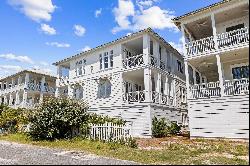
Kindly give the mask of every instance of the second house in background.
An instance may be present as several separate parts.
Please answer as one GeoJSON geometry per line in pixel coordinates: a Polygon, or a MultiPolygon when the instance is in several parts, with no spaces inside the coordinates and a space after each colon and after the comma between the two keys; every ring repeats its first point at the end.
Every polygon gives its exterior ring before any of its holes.
{"type": "Polygon", "coordinates": [[[188,124],[187,110],[186,105],[186,93],[184,69],[184,61],[182,55],[151,29],[149,28],[100,46],[90,50],[60,61],[55,63],[58,69],[56,96],[68,96],[74,98],[86,100],[89,104],[91,112],[114,117],[120,117],[132,124],[133,131],[132,135],[142,137],[152,137],[152,117],[164,117],[179,124],[184,126],[188,124]]]}

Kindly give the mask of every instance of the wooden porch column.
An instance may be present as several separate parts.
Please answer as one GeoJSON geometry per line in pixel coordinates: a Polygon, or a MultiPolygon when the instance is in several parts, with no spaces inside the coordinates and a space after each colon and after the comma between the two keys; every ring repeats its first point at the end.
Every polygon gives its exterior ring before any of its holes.
{"type": "Polygon", "coordinates": [[[20,103],[20,95],[18,90],[16,93],[16,96],[15,105],[19,105],[20,103]]]}
{"type": "Polygon", "coordinates": [[[27,106],[27,100],[28,94],[26,90],[24,90],[23,97],[23,102],[22,107],[26,108],[25,107],[27,106]]]}
{"type": "Polygon", "coordinates": [[[68,96],[69,98],[73,98],[74,94],[72,93],[74,93],[74,89],[70,86],[72,85],[68,85],[68,96]]]}
{"type": "Polygon", "coordinates": [[[150,36],[148,34],[144,34],[143,37],[143,59],[144,63],[146,66],[149,65],[150,61],[149,60],[150,56],[149,58],[150,46],[150,36]]]}
{"type": "Polygon", "coordinates": [[[167,74],[165,79],[164,86],[164,93],[165,95],[169,95],[169,91],[168,80],[168,76],[167,74]]]}
{"type": "Polygon", "coordinates": [[[183,47],[184,59],[185,73],[186,79],[187,95],[187,99],[191,97],[190,86],[189,78],[188,65],[188,60],[187,51],[185,45],[186,45],[185,36],[184,28],[184,24],[181,24],[182,37],[181,41],[182,40],[183,47]]]}
{"type": "Polygon", "coordinates": [[[42,103],[43,102],[43,98],[45,90],[45,86],[44,85],[46,81],[45,78],[45,76],[43,76],[41,81],[41,85],[40,98],[39,102],[42,103]]]}
{"type": "Polygon", "coordinates": [[[152,100],[152,82],[151,78],[152,70],[149,68],[145,68],[144,71],[144,79],[145,95],[145,102],[150,103],[152,100]]]}
{"type": "Polygon", "coordinates": [[[214,39],[215,47],[215,49],[218,49],[219,47],[217,38],[217,34],[216,25],[214,13],[212,13],[211,16],[212,26],[214,39]]]}
{"type": "Polygon", "coordinates": [[[223,76],[222,67],[220,56],[219,54],[216,55],[217,63],[219,77],[219,81],[221,92],[221,96],[224,96],[224,91],[225,93],[224,89],[225,91],[224,84],[224,80],[223,76]]]}

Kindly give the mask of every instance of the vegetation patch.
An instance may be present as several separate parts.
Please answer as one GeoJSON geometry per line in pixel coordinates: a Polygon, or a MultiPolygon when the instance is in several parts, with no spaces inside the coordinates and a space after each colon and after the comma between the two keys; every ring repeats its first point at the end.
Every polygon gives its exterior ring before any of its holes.
{"type": "Polygon", "coordinates": [[[168,164],[175,165],[179,164],[184,165],[196,164],[203,165],[211,164],[218,165],[216,164],[229,165],[248,165],[249,161],[247,157],[249,150],[249,144],[245,142],[237,142],[222,140],[190,140],[186,138],[178,137],[168,137],[157,139],[137,139],[137,142],[140,148],[131,148],[125,145],[117,143],[107,143],[79,138],[55,140],[53,141],[45,141],[47,140],[37,141],[31,140],[27,135],[23,134],[9,134],[0,136],[0,140],[3,140],[35,145],[46,147],[85,152],[87,152],[102,156],[111,157],[120,159],[125,160],[129,160],[145,164],[168,164]],[[161,147],[161,150],[145,150],[141,147],[161,147]],[[165,142],[171,142],[170,145],[165,142]]]}

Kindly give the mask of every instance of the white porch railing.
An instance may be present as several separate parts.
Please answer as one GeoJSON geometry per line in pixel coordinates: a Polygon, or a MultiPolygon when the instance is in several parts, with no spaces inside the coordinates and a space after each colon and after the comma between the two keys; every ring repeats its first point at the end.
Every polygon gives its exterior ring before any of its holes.
{"type": "Polygon", "coordinates": [[[29,90],[36,91],[41,91],[41,85],[32,83],[28,83],[27,86],[28,91],[29,90]]]}
{"type": "Polygon", "coordinates": [[[111,123],[104,123],[106,124],[95,125],[91,126],[90,133],[90,138],[95,140],[110,141],[116,141],[129,138],[131,137],[131,126],[129,127],[122,125],[118,125],[111,123]]]}
{"type": "Polygon", "coordinates": [[[141,55],[138,55],[124,59],[123,62],[124,69],[125,68],[129,68],[136,67],[144,65],[143,54],[139,54],[141,55]]]}
{"type": "Polygon", "coordinates": [[[212,51],[213,50],[215,50],[214,37],[212,36],[210,37],[209,37],[202,39],[187,43],[186,45],[187,53],[188,56],[191,56],[199,54],[208,53],[212,51]]]}
{"type": "Polygon", "coordinates": [[[245,94],[249,94],[249,80],[248,78],[243,79],[245,78],[239,80],[225,81],[225,94],[228,95],[236,95],[245,94]]]}
{"type": "MultiPolygon", "coordinates": [[[[208,83],[205,83],[197,85],[194,85],[190,87],[191,93],[192,94],[191,98],[207,98],[212,97],[221,96],[221,91],[220,87],[219,82],[212,82],[208,83]]],[[[249,94],[249,78],[245,78],[241,79],[237,79],[228,81],[225,81],[224,86],[224,95],[228,96],[229,95],[236,95],[245,94],[249,94]]]]}
{"type": "Polygon", "coordinates": [[[146,95],[151,95],[151,103],[159,104],[162,105],[166,105],[173,106],[174,104],[174,98],[172,96],[164,95],[164,94],[153,91],[151,94],[147,93],[144,91],[136,91],[132,92],[129,92],[123,95],[123,100],[129,103],[141,103],[145,102],[145,99],[146,95]]]}
{"type": "Polygon", "coordinates": [[[217,96],[220,96],[221,92],[220,94],[220,89],[219,82],[209,82],[211,83],[206,83],[198,84],[191,86],[190,89],[192,94],[192,98],[205,98],[217,96]]]}
{"type": "Polygon", "coordinates": [[[228,32],[220,34],[218,34],[217,38],[218,40],[219,48],[222,48],[230,46],[237,45],[242,43],[249,42],[249,30],[246,26],[246,28],[244,28],[228,32]]]}
{"type": "Polygon", "coordinates": [[[145,91],[133,91],[135,92],[130,92],[126,93],[125,98],[124,100],[130,102],[141,102],[145,101],[145,91]]]}
{"type": "Polygon", "coordinates": [[[241,44],[248,43],[249,41],[249,28],[247,27],[240,29],[224,33],[220,34],[217,35],[218,50],[215,49],[217,49],[215,46],[215,40],[214,36],[212,36],[202,39],[190,42],[185,45],[187,53],[188,58],[195,57],[200,55],[209,53],[223,49],[226,47],[236,46],[241,44]]]}
{"type": "MultiPolygon", "coordinates": [[[[128,68],[132,68],[141,66],[145,65],[145,61],[144,58],[145,58],[144,54],[139,54],[141,55],[138,55],[124,59],[123,62],[123,67],[127,69],[128,68]]],[[[149,65],[153,66],[154,67],[159,68],[163,70],[167,70],[168,72],[167,66],[165,62],[156,58],[155,56],[151,55],[149,55],[149,65]]]]}

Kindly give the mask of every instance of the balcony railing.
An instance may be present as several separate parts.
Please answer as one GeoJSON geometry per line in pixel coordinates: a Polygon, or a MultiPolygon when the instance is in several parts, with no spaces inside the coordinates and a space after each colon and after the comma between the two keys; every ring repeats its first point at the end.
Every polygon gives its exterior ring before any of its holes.
{"type": "Polygon", "coordinates": [[[249,79],[247,78],[238,80],[226,81],[225,84],[225,94],[228,95],[233,95],[248,94],[249,92],[249,79]]]}
{"type": "MultiPolygon", "coordinates": [[[[145,61],[144,58],[145,58],[144,54],[139,54],[141,55],[138,55],[124,59],[123,62],[123,66],[125,69],[139,67],[145,65],[145,61]]],[[[158,68],[162,70],[166,70],[168,73],[169,71],[168,67],[167,69],[167,64],[163,61],[158,59],[154,56],[153,55],[149,55],[149,65],[153,66],[154,67],[158,68]]]]}
{"type": "MultiPolygon", "coordinates": [[[[212,82],[210,83],[205,83],[197,85],[194,85],[190,87],[191,93],[191,98],[204,98],[217,97],[221,96],[221,91],[220,87],[219,82],[212,82]]],[[[247,78],[242,78],[244,79],[239,79],[227,81],[225,81],[224,86],[224,95],[228,96],[232,95],[236,95],[249,94],[249,79],[247,78]]]]}
{"type": "Polygon", "coordinates": [[[236,46],[242,44],[249,43],[249,31],[248,27],[246,27],[241,29],[240,29],[224,33],[220,34],[217,35],[216,38],[213,37],[215,36],[212,36],[202,39],[187,43],[185,46],[186,48],[188,58],[194,57],[198,56],[203,55],[217,51],[219,51],[228,47],[236,46]],[[217,38],[218,48],[216,48],[215,44],[215,40],[217,38]]]}
{"type": "Polygon", "coordinates": [[[124,59],[123,62],[123,67],[126,68],[131,68],[140,66],[144,65],[144,63],[143,54],[139,54],[141,55],[138,55],[124,59]]]}
{"type": "Polygon", "coordinates": [[[192,98],[207,98],[211,97],[220,96],[221,92],[220,94],[220,87],[219,82],[209,82],[211,83],[206,83],[198,84],[191,86],[190,89],[192,94],[192,98]]]}
{"type": "MultiPolygon", "coordinates": [[[[28,83],[27,85],[27,89],[33,91],[40,91],[38,92],[42,91],[41,87],[41,85],[40,84],[28,83]]],[[[43,91],[49,93],[55,93],[55,89],[52,87],[48,86],[44,86],[44,90],[43,91]]]]}
{"type": "MultiPolygon", "coordinates": [[[[136,91],[132,92],[129,92],[125,94],[124,95],[124,101],[128,102],[129,103],[141,103],[145,102],[146,98],[145,99],[146,95],[150,95],[150,94],[145,92],[146,91],[136,91]]],[[[151,94],[152,99],[151,98],[151,103],[153,103],[163,105],[173,106],[174,104],[174,98],[170,96],[166,95],[153,91],[151,94]]]]}

